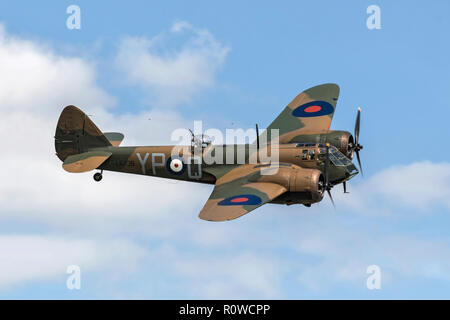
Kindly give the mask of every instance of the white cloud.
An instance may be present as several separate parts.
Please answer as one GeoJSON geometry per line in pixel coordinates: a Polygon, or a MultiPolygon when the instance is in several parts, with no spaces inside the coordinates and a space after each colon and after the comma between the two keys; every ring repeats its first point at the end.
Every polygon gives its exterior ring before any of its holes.
{"type": "Polygon", "coordinates": [[[195,28],[186,22],[181,21],[173,24],[169,34],[161,34],[149,39],[142,37],[126,37],[121,42],[116,60],[116,65],[124,74],[130,83],[141,87],[146,90],[150,90],[156,99],[156,104],[167,106],[190,102],[193,96],[201,90],[211,87],[214,83],[216,74],[223,64],[230,49],[219,42],[208,30],[195,28]],[[184,35],[180,49],[169,50],[164,47],[166,41],[177,39],[184,35]]]}
{"type": "Polygon", "coordinates": [[[371,179],[369,188],[373,188],[375,192],[390,200],[391,203],[399,202],[403,205],[414,207],[419,207],[423,209],[437,205],[445,205],[450,209],[450,163],[433,163],[428,161],[401,166],[395,166],[382,171],[371,179]]]}
{"type": "Polygon", "coordinates": [[[66,272],[68,265],[78,265],[81,269],[81,274],[107,268],[109,264],[114,263],[115,268],[125,272],[129,271],[145,254],[141,248],[127,241],[97,241],[73,239],[52,236],[32,235],[0,235],[0,288],[4,289],[16,285],[48,279],[61,279],[61,287],[64,287],[67,276],[66,272]]]}
{"type": "Polygon", "coordinates": [[[174,32],[180,32],[187,29],[189,30],[193,29],[193,26],[189,23],[185,21],[178,21],[172,24],[171,31],[174,32]]]}
{"type": "Polygon", "coordinates": [[[354,183],[350,181],[351,191],[350,196],[337,193],[337,202],[345,206],[349,206],[354,210],[364,213],[368,212],[373,213],[382,213],[391,212],[397,208],[407,208],[416,210],[427,211],[440,206],[450,208],[450,163],[446,162],[439,163],[435,163],[428,161],[424,161],[405,165],[397,165],[383,170],[366,180],[364,179],[354,183]]]}
{"type": "Polygon", "coordinates": [[[316,293],[325,291],[342,284],[353,285],[362,291],[366,290],[365,283],[368,276],[366,272],[367,266],[375,264],[381,268],[382,282],[385,288],[391,288],[395,281],[400,282],[400,278],[419,279],[440,279],[444,281],[450,281],[450,277],[448,273],[450,269],[450,246],[441,240],[431,240],[419,239],[410,235],[400,234],[396,235],[376,232],[372,226],[356,229],[330,223],[321,226],[321,233],[315,225],[296,230],[303,235],[297,237],[296,248],[304,257],[312,256],[316,262],[303,264],[299,271],[298,279],[300,284],[316,293]]]}
{"type": "Polygon", "coordinates": [[[251,297],[266,298],[272,298],[280,296],[280,278],[282,274],[282,266],[275,260],[252,253],[245,252],[235,255],[223,255],[206,258],[187,259],[183,257],[177,259],[176,263],[173,263],[176,273],[181,275],[185,278],[189,279],[191,290],[190,294],[201,298],[220,299],[232,298],[237,299],[243,299],[251,297]]]}
{"type": "Polygon", "coordinates": [[[88,105],[92,108],[104,107],[113,104],[114,100],[95,84],[95,72],[92,65],[77,57],[64,57],[56,55],[49,49],[34,42],[13,37],[7,34],[0,24],[0,109],[3,114],[18,111],[29,111],[36,115],[56,115],[64,105],[73,104],[81,106],[88,105]]]}
{"type": "Polygon", "coordinates": [[[61,272],[65,272],[66,263],[78,263],[93,266],[107,260],[112,263],[134,264],[136,251],[132,244],[116,244],[96,239],[101,235],[108,239],[116,239],[118,233],[130,235],[138,232],[158,238],[182,233],[184,227],[194,220],[204,197],[208,196],[210,188],[203,186],[190,186],[190,190],[197,188],[202,191],[196,194],[187,193],[183,183],[170,183],[160,179],[156,184],[154,178],[129,176],[125,179],[120,174],[106,173],[102,184],[95,183],[90,174],[73,175],[65,172],[55,155],[53,138],[58,117],[64,105],[75,104],[94,114],[94,121],[111,129],[131,134],[131,141],[149,143],[157,141],[170,132],[170,128],[160,121],[148,121],[148,113],[159,119],[171,118],[175,128],[183,125],[176,112],[147,111],[135,116],[129,115],[114,116],[105,108],[116,101],[97,85],[95,67],[82,59],[62,56],[34,42],[9,36],[1,27],[0,35],[0,131],[4,152],[0,158],[0,220],[19,226],[22,222],[30,226],[45,225],[49,235],[0,236],[2,252],[10,256],[0,257],[2,263],[0,267],[0,284],[12,285],[42,278],[53,278],[61,272]],[[85,240],[79,241],[60,234],[82,235],[85,240]]]}
{"type": "Polygon", "coordinates": [[[4,138],[1,146],[7,150],[0,159],[0,180],[0,220],[37,221],[92,230],[121,230],[126,223],[132,224],[138,220],[142,222],[137,227],[162,235],[173,229],[171,225],[174,218],[180,222],[191,217],[184,213],[188,210],[199,210],[198,204],[210,191],[208,187],[193,185],[191,189],[204,190],[196,195],[186,193],[184,182],[174,183],[160,178],[156,184],[155,178],[129,176],[125,179],[120,174],[108,173],[100,184],[94,182],[89,174],[76,175],[65,172],[55,155],[53,138],[58,118],[63,106],[71,103],[86,105],[87,113],[94,114],[93,120],[104,130],[123,131],[128,137],[123,143],[135,142],[145,144],[157,143],[170,135],[171,128],[182,127],[183,122],[176,112],[146,111],[136,115],[113,116],[106,108],[114,99],[105,93],[95,82],[95,68],[80,58],[69,58],[61,56],[30,41],[13,38],[0,29],[0,114],[1,118],[0,133],[4,138]],[[181,210],[173,200],[174,197],[185,204],[181,210]],[[149,121],[148,114],[158,119],[149,121]],[[162,120],[172,120],[170,126],[162,120]]]}

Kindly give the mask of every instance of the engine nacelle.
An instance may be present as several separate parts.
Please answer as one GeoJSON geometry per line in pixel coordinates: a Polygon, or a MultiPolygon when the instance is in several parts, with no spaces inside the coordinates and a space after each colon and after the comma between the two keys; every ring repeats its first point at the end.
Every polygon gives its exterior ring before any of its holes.
{"type": "Polygon", "coordinates": [[[319,170],[315,169],[309,169],[299,168],[295,170],[295,174],[291,174],[290,179],[289,188],[289,192],[302,193],[306,196],[311,199],[311,202],[318,202],[322,200],[324,193],[324,178],[322,174],[319,170]]]}
{"type": "Polygon", "coordinates": [[[277,173],[270,175],[261,175],[258,179],[259,182],[269,182],[279,184],[286,188],[289,192],[297,194],[300,197],[299,200],[303,200],[302,203],[312,203],[321,201],[324,194],[324,177],[319,169],[306,169],[293,165],[289,167],[279,167],[277,173]]]}

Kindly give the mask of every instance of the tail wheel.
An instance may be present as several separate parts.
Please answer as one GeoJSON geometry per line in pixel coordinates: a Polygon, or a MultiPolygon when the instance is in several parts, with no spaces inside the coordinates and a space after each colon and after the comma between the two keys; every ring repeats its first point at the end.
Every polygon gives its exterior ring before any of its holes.
{"type": "Polygon", "coordinates": [[[95,173],[93,177],[95,181],[99,182],[100,181],[102,180],[102,173],[96,172],[98,173],[95,173]]]}

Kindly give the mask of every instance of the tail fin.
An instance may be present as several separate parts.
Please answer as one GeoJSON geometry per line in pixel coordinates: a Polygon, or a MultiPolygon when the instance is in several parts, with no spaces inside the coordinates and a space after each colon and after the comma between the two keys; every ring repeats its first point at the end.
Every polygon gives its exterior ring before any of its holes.
{"type": "Polygon", "coordinates": [[[70,104],[69,106],[65,107],[60,116],[58,122],[55,135],[55,143],[56,155],[63,161],[69,156],[87,152],[89,149],[101,147],[111,146],[110,142],[92,121],[85,113],[78,108],[70,104]]]}

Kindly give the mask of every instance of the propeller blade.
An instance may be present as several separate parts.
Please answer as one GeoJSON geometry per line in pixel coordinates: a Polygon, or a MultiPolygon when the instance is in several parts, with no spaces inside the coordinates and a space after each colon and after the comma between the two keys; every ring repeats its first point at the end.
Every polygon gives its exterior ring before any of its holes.
{"type": "Polygon", "coordinates": [[[359,154],[359,151],[356,151],[357,160],[358,162],[362,177],[363,176],[364,176],[362,167],[359,154]]]}
{"type": "Polygon", "coordinates": [[[336,208],[332,195],[329,189],[327,189],[327,192],[329,196],[334,208],[336,208]]]}
{"type": "Polygon", "coordinates": [[[356,116],[355,126],[354,135],[355,141],[355,145],[358,145],[359,140],[360,122],[361,108],[358,108],[357,117],[356,116]]]}
{"type": "Polygon", "coordinates": [[[256,137],[257,141],[256,139],[257,145],[257,150],[259,151],[260,144],[259,135],[259,131],[258,124],[256,124],[256,137]]]}
{"type": "Polygon", "coordinates": [[[359,152],[362,148],[363,150],[363,146],[359,144],[360,123],[361,113],[361,108],[358,108],[357,115],[355,123],[354,139],[355,139],[353,146],[352,144],[352,149],[355,154],[356,152],[356,155],[361,174],[363,177],[363,171],[361,163],[359,152]]]}

